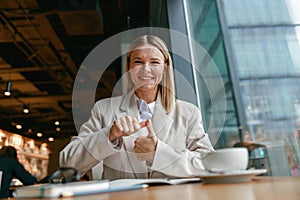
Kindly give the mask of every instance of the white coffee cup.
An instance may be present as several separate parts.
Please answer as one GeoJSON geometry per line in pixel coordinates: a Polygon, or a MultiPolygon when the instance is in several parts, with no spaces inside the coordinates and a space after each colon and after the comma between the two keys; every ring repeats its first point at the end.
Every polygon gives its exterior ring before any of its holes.
{"type": "Polygon", "coordinates": [[[205,157],[202,160],[204,168],[208,171],[213,172],[224,172],[237,171],[246,170],[248,165],[248,152],[247,148],[240,147],[242,148],[230,148],[218,149],[213,152],[210,153],[205,157]]]}

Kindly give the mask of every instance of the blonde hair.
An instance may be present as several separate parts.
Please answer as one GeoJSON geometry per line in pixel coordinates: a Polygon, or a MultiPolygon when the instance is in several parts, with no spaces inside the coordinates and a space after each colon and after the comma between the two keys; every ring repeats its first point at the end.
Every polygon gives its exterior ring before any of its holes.
{"type": "MultiPolygon", "coordinates": [[[[164,57],[165,61],[165,66],[166,68],[159,86],[159,91],[161,94],[161,99],[163,107],[168,111],[168,112],[172,110],[175,105],[175,92],[174,85],[173,66],[171,57],[168,51],[168,49],[164,41],[158,37],[153,35],[145,35],[139,37],[134,40],[128,50],[126,62],[126,70],[127,74],[129,72],[130,62],[130,57],[132,52],[137,48],[146,45],[151,45],[155,47],[160,50],[164,57]]],[[[133,84],[128,74],[127,75],[127,92],[131,90],[133,88],[133,84]]]]}

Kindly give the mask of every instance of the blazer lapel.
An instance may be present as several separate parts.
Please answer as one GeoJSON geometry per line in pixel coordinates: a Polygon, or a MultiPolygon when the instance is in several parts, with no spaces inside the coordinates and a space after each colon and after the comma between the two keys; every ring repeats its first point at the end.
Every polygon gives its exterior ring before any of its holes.
{"type": "Polygon", "coordinates": [[[117,119],[118,119],[127,115],[134,117],[137,117],[135,118],[139,119],[139,113],[136,102],[134,97],[134,90],[131,90],[123,99],[120,105],[120,113],[117,114],[117,119]]]}
{"type": "MultiPolygon", "coordinates": [[[[124,145],[128,160],[130,166],[128,166],[132,169],[132,173],[134,173],[137,177],[138,178],[148,178],[145,176],[147,173],[148,169],[145,163],[145,161],[138,161],[135,154],[133,150],[134,142],[136,138],[136,137],[132,136],[128,136],[124,138],[124,145]]],[[[137,105],[134,94],[134,90],[132,90],[124,97],[122,103],[121,101],[120,109],[120,113],[117,114],[117,118],[119,118],[123,117],[127,115],[134,117],[138,120],[139,120],[139,111],[137,107],[137,105]]]]}
{"type": "Polygon", "coordinates": [[[170,117],[165,109],[162,105],[161,101],[161,97],[160,92],[157,97],[153,115],[152,119],[153,129],[157,136],[159,136],[163,137],[164,133],[168,133],[174,120],[170,117]]]}

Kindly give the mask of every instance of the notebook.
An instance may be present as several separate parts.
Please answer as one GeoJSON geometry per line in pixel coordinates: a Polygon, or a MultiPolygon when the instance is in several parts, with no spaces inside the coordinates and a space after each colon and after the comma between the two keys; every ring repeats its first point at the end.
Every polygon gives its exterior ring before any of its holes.
{"type": "Polygon", "coordinates": [[[71,196],[77,196],[81,195],[98,193],[99,191],[106,190],[109,188],[109,181],[105,180],[99,180],[97,181],[74,182],[67,183],[51,184],[40,184],[32,185],[28,186],[18,187],[14,190],[13,195],[16,198],[55,198],[71,196]]]}
{"type": "Polygon", "coordinates": [[[149,179],[121,179],[110,181],[110,187],[113,188],[117,188],[128,187],[141,184],[145,184],[149,186],[158,185],[175,185],[187,183],[198,182],[203,181],[199,178],[178,178],[174,179],[164,178],[151,178],[149,179]]]}
{"type": "Polygon", "coordinates": [[[33,185],[29,186],[17,187],[13,193],[14,198],[55,198],[75,196],[103,193],[120,191],[146,188],[146,187],[154,185],[166,185],[164,184],[173,185],[201,181],[201,178],[186,178],[174,179],[154,178],[149,179],[120,179],[111,181],[107,180],[103,180],[80,182],[75,182],[62,184],[41,184],[33,185]]]}

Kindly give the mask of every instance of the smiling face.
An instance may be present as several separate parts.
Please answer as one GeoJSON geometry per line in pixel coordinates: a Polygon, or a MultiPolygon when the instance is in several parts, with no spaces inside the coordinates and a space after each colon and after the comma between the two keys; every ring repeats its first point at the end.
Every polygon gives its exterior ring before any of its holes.
{"type": "Polygon", "coordinates": [[[131,80],[134,85],[137,94],[147,93],[149,95],[156,95],[158,88],[158,84],[161,82],[164,71],[165,65],[165,60],[163,55],[161,51],[155,47],[149,44],[137,47],[131,54],[129,64],[129,69],[131,80]]]}

